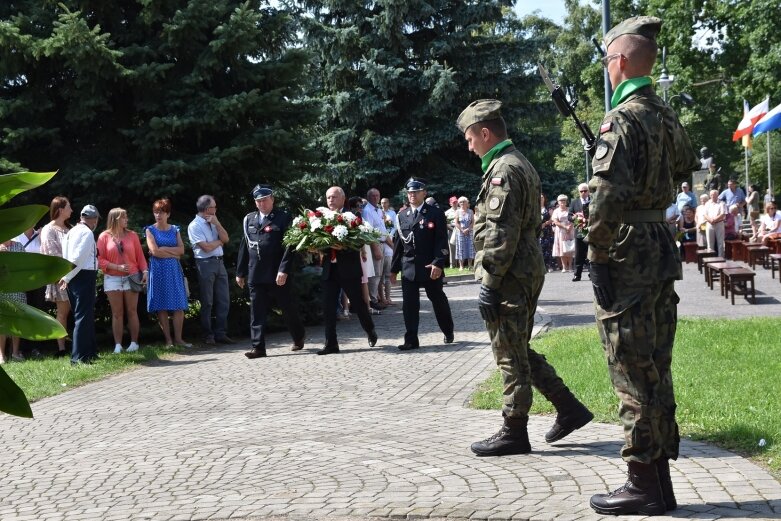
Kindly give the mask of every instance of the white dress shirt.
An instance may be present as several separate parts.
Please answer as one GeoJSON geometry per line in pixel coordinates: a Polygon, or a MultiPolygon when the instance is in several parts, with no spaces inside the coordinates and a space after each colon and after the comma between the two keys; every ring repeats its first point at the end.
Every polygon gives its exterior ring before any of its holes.
{"type": "Polygon", "coordinates": [[[93,230],[81,221],[69,231],[65,236],[62,243],[63,258],[74,264],[75,268],[65,275],[64,279],[68,282],[74,278],[81,270],[98,270],[96,245],[93,230]]]}

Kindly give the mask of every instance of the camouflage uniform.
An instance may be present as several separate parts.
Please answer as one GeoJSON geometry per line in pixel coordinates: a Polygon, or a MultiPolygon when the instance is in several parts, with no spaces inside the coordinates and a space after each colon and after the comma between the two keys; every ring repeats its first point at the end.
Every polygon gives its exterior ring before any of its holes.
{"type": "Polygon", "coordinates": [[[543,284],[546,271],[537,237],[540,221],[539,203],[541,190],[539,177],[533,166],[512,144],[495,154],[483,178],[483,184],[477,199],[474,243],[477,251],[475,262],[477,280],[487,287],[498,290],[502,301],[499,322],[486,322],[495,359],[502,375],[504,400],[503,412],[506,417],[527,417],[532,401],[532,384],[547,398],[566,390],[566,386],[543,356],[531,349],[529,344],[537,303],[543,284]]]}
{"type": "Polygon", "coordinates": [[[679,254],[674,239],[664,221],[664,210],[674,198],[676,185],[698,168],[700,163],[675,113],[655,94],[650,86],[644,86],[629,95],[607,114],[602,124],[593,162],[592,195],[588,236],[589,260],[593,263],[606,264],[616,299],[607,310],[595,303],[597,323],[603,344],[614,389],[621,401],[619,414],[624,425],[625,443],[620,453],[626,461],[650,463],[659,458],[677,459],[679,439],[670,366],[677,319],[678,298],[672,285],[682,276],[679,254]]]}

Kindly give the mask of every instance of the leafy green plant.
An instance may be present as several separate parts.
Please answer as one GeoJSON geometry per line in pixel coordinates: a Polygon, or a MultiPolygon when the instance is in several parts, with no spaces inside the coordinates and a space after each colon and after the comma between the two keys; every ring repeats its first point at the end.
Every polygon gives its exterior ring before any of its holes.
{"type": "MultiPolygon", "coordinates": [[[[66,260],[41,254],[5,252],[0,257],[0,292],[21,292],[37,288],[57,280],[72,269],[72,265],[66,260]]],[[[0,334],[35,340],[63,338],[67,333],[60,323],[46,313],[27,305],[0,299],[0,334]]],[[[45,205],[29,205],[0,210],[0,243],[17,236],[34,225],[49,210],[45,205]]],[[[0,205],[4,205],[18,194],[48,182],[57,172],[41,173],[23,172],[0,176],[0,205]]],[[[32,412],[25,394],[0,366],[0,411],[13,415],[32,418],[32,412]]]]}

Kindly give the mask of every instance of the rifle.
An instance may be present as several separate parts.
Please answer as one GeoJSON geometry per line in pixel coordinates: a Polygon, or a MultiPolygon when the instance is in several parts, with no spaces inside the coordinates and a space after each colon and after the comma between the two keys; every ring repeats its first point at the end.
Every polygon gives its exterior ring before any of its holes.
{"type": "Polygon", "coordinates": [[[584,148],[589,154],[593,158],[595,151],[596,138],[587,125],[578,118],[572,106],[565,96],[560,86],[552,82],[549,76],[548,72],[542,64],[538,64],[538,70],[544,82],[551,94],[551,98],[559,112],[565,117],[571,117],[574,121],[576,126],[583,136],[586,142],[584,148]]]}

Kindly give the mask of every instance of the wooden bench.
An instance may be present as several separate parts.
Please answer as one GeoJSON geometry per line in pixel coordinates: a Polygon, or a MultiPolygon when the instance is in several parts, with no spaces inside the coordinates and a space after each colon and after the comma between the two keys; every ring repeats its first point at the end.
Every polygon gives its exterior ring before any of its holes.
{"type": "Polygon", "coordinates": [[[754,280],[755,272],[749,269],[740,267],[741,268],[729,268],[723,270],[722,275],[724,282],[725,298],[728,294],[731,298],[731,304],[735,305],[735,294],[743,295],[745,299],[752,304],[756,303],[754,280]],[[751,301],[748,300],[749,290],[750,283],[751,301]]]}
{"type": "Polygon", "coordinates": [[[777,253],[772,253],[768,255],[771,271],[771,277],[775,279],[775,272],[777,268],[779,271],[779,279],[781,282],[781,254],[777,253]],[[777,267],[778,264],[778,269],[777,267]]]}
{"type": "MultiPolygon", "coordinates": [[[[714,288],[715,280],[723,280],[722,272],[725,269],[744,267],[740,264],[732,261],[726,261],[724,262],[708,262],[704,264],[705,276],[706,282],[712,291],[714,288]]],[[[721,295],[723,295],[724,291],[722,283],[721,295]]]]}
{"type": "Polygon", "coordinates": [[[764,268],[768,268],[768,256],[770,253],[770,248],[762,245],[756,245],[747,247],[748,257],[746,262],[750,265],[752,269],[756,269],[756,264],[761,262],[761,263],[764,268]]]}
{"type": "Polygon", "coordinates": [[[699,247],[695,241],[683,243],[684,253],[684,262],[689,263],[697,262],[697,252],[699,247]]]}
{"type": "Polygon", "coordinates": [[[729,260],[741,260],[743,240],[725,240],[725,248],[724,257],[729,260]]]}
{"type": "Polygon", "coordinates": [[[714,250],[706,249],[700,249],[696,251],[697,259],[698,270],[701,274],[703,271],[703,259],[709,257],[716,256],[716,252],[714,250]]]}

